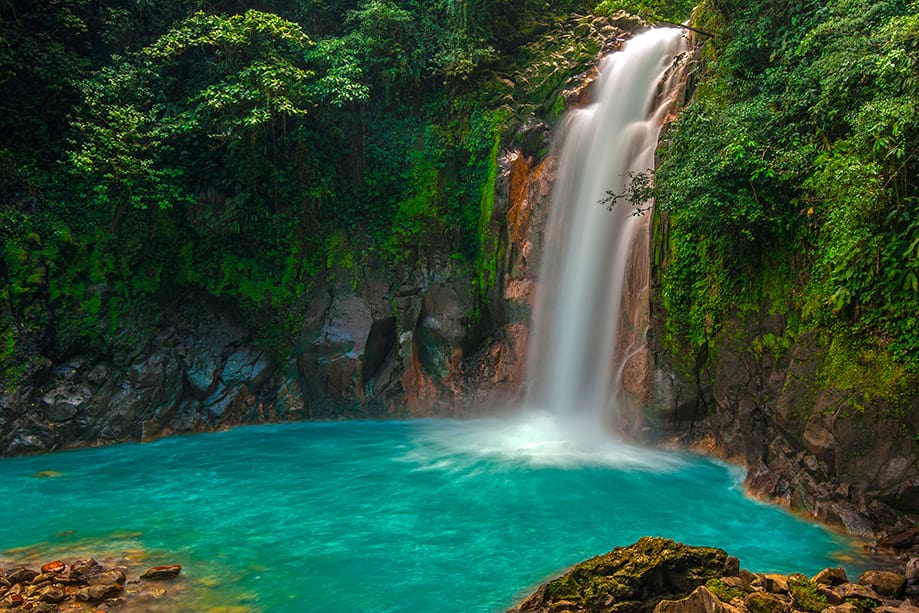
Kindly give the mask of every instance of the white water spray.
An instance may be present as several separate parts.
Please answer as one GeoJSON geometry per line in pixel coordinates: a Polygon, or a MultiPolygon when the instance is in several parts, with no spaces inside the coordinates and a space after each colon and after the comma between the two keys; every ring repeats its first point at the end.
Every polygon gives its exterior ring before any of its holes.
{"type": "Polygon", "coordinates": [[[630,173],[648,171],[653,165],[659,130],[671,102],[667,75],[686,43],[679,29],[653,29],[630,40],[623,51],[609,55],[602,62],[592,105],[569,112],[559,159],[559,174],[554,186],[534,320],[534,334],[528,362],[528,405],[555,417],[556,423],[576,436],[605,436],[621,392],[621,373],[626,358],[637,350],[620,339],[623,315],[622,310],[630,253],[647,258],[647,244],[633,246],[637,235],[645,236],[649,215],[635,217],[633,207],[623,201],[609,209],[601,203],[608,193],[623,194],[629,189],[630,173]]]}

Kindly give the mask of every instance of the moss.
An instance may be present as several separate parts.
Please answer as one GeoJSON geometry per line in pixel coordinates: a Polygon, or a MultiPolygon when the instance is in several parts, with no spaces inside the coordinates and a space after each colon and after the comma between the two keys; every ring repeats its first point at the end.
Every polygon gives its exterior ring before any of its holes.
{"type": "Polygon", "coordinates": [[[495,198],[495,192],[498,170],[498,156],[500,145],[500,134],[494,133],[492,146],[488,160],[488,174],[481,186],[478,229],[478,241],[479,247],[475,270],[476,274],[475,280],[477,293],[483,301],[491,289],[495,286],[497,279],[497,268],[499,245],[499,237],[491,229],[491,222],[494,210],[495,198]]]}
{"type": "Polygon", "coordinates": [[[833,387],[842,391],[858,391],[868,398],[875,397],[885,398],[898,406],[909,400],[909,390],[916,389],[916,375],[907,371],[906,366],[902,361],[896,359],[887,349],[885,340],[876,336],[867,343],[860,342],[860,337],[844,331],[835,332],[831,334],[823,363],[818,375],[820,382],[827,387],[833,387]]]}
{"type": "Polygon", "coordinates": [[[721,579],[712,579],[706,582],[705,586],[715,597],[724,602],[728,602],[737,597],[743,597],[746,593],[743,589],[729,585],[721,579]]]}
{"type": "Polygon", "coordinates": [[[828,606],[826,597],[820,593],[817,584],[803,576],[789,577],[789,589],[794,600],[795,605],[798,610],[817,613],[828,606]]]}
{"type": "Polygon", "coordinates": [[[880,604],[879,602],[869,598],[857,597],[850,597],[845,599],[845,602],[854,606],[859,613],[867,613],[871,611],[880,604]]]}
{"type": "Polygon", "coordinates": [[[663,597],[672,598],[683,598],[697,587],[724,574],[728,554],[721,550],[703,547],[692,547],[666,539],[646,537],[628,547],[621,547],[581,563],[564,575],[548,583],[545,592],[545,597],[549,602],[562,600],[573,601],[587,608],[605,606],[611,597],[623,611],[642,607],[663,597]]]}

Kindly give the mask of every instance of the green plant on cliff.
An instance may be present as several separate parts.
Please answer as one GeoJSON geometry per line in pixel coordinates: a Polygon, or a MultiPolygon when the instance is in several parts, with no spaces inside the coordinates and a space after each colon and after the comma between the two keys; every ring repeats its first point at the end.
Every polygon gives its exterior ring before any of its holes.
{"type": "Polygon", "coordinates": [[[705,583],[706,588],[717,598],[723,602],[727,603],[738,597],[743,597],[746,593],[743,589],[729,585],[719,578],[711,579],[705,583]]]}
{"type": "MultiPolygon", "coordinates": [[[[751,308],[762,298],[763,272],[779,264],[790,269],[785,297],[770,301],[775,309],[799,321],[803,328],[828,333],[831,345],[852,347],[829,362],[841,364],[871,348],[870,362],[886,373],[871,390],[886,397],[897,396],[896,380],[914,381],[919,369],[919,223],[917,134],[919,3],[899,0],[810,2],[706,0],[695,13],[698,24],[715,35],[705,43],[694,96],[668,134],[654,188],[660,213],[670,220],[669,248],[660,292],[672,345],[705,349],[718,333],[727,314],[751,308]]],[[[824,373],[828,384],[846,386],[845,372],[831,368],[824,373]]]]}
{"type": "Polygon", "coordinates": [[[606,15],[612,15],[619,11],[623,11],[640,16],[650,22],[662,22],[681,23],[688,19],[695,5],[693,1],[679,0],[603,0],[593,9],[597,14],[606,15]]]}

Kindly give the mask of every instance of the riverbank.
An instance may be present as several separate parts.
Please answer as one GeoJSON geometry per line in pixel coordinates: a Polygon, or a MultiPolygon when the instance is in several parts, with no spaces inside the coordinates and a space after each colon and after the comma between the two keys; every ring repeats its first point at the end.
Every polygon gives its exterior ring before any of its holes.
{"type": "Polygon", "coordinates": [[[182,569],[181,565],[174,564],[150,567],[141,573],[129,558],[102,563],[91,557],[62,560],[54,560],[38,565],[12,562],[0,567],[0,610],[18,610],[36,613],[79,612],[119,610],[124,611],[175,611],[176,603],[181,601],[186,585],[175,581],[182,569]]]}
{"type": "Polygon", "coordinates": [[[905,613],[919,611],[919,557],[914,555],[903,559],[902,569],[865,570],[855,580],[841,567],[827,568],[810,577],[800,574],[756,573],[741,568],[741,561],[720,549],[690,546],[662,538],[645,537],[629,547],[621,547],[581,563],[562,575],[540,586],[535,592],[509,611],[513,613],[585,612],[724,613],[818,612],[823,613],[905,613]]]}

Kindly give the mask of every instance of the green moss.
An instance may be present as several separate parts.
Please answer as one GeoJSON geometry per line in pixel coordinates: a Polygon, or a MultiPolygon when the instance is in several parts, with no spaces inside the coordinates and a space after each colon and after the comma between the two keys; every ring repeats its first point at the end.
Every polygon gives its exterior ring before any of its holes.
{"type": "Polygon", "coordinates": [[[857,597],[850,597],[845,599],[845,602],[854,606],[858,613],[867,613],[871,611],[880,604],[879,602],[869,598],[857,597]]]}
{"type": "Polygon", "coordinates": [[[494,209],[495,190],[498,171],[498,156],[500,145],[500,135],[496,133],[493,138],[493,143],[489,153],[487,177],[481,186],[479,207],[478,238],[479,246],[475,282],[478,295],[483,299],[497,282],[497,269],[499,236],[489,230],[494,209]]]}
{"type": "Polygon", "coordinates": [[[590,610],[605,606],[611,596],[623,610],[642,610],[659,597],[678,598],[686,597],[694,588],[724,574],[727,553],[719,549],[689,546],[666,539],[647,537],[628,547],[621,547],[581,563],[564,575],[548,583],[546,589],[546,600],[550,602],[562,600],[573,601],[590,610]]]}
{"type": "Polygon", "coordinates": [[[708,590],[716,597],[720,600],[726,603],[737,597],[743,597],[746,593],[743,589],[729,585],[721,579],[711,579],[704,584],[708,590]]]}
{"type": "Polygon", "coordinates": [[[817,584],[802,576],[797,576],[789,579],[789,589],[794,600],[795,606],[798,610],[817,613],[821,611],[828,606],[826,597],[820,593],[817,584]]]}
{"type": "Polygon", "coordinates": [[[384,250],[394,262],[404,261],[414,249],[425,245],[432,240],[432,230],[445,227],[445,220],[439,208],[439,204],[442,197],[439,184],[440,178],[438,170],[430,159],[417,153],[412,156],[413,164],[413,193],[399,204],[391,227],[389,236],[384,245],[384,250]]]}
{"type": "Polygon", "coordinates": [[[896,358],[887,350],[886,343],[883,339],[875,337],[867,344],[862,344],[860,337],[842,333],[833,333],[828,344],[822,366],[818,374],[819,380],[822,385],[845,391],[855,391],[867,400],[876,397],[885,399],[899,409],[905,409],[911,398],[911,390],[916,390],[917,376],[909,371],[904,363],[896,358]]]}

